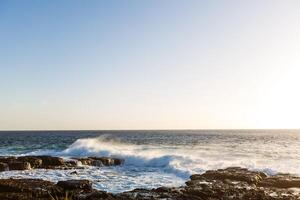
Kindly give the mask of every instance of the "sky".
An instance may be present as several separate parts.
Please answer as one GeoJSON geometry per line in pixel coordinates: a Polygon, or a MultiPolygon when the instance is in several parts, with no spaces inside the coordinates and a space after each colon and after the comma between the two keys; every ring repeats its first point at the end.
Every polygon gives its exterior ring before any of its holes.
{"type": "Polygon", "coordinates": [[[226,1],[218,0],[185,0],[163,0],[143,1],[135,0],[85,1],[74,0],[50,1],[30,0],[24,1],[12,0],[1,0],[0,5],[0,130],[50,130],[139,129],[219,129],[300,128],[300,0],[256,0],[248,1],[230,0],[226,1]]]}

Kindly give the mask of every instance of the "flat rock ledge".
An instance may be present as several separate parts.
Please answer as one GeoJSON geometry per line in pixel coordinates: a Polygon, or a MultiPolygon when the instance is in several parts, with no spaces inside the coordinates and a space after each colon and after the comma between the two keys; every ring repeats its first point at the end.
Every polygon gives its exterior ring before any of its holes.
{"type": "Polygon", "coordinates": [[[90,181],[86,180],[72,180],[62,181],[55,183],[38,179],[0,179],[0,199],[3,200],[279,200],[293,200],[300,199],[300,178],[287,174],[280,174],[273,176],[268,176],[261,172],[248,171],[247,169],[236,167],[208,171],[203,174],[195,174],[191,176],[189,181],[187,181],[185,186],[177,187],[162,187],[150,190],[146,189],[137,189],[130,191],[117,194],[108,193],[104,191],[94,190],[90,181]]]}
{"type": "Polygon", "coordinates": [[[106,166],[112,166],[121,165],[125,162],[123,159],[107,157],[95,157],[77,158],[73,158],[69,160],[64,160],[63,158],[50,156],[24,156],[18,157],[11,156],[7,157],[0,157],[0,171],[19,170],[42,169],[71,169],[78,168],[82,165],[99,166],[97,167],[106,166]]]}

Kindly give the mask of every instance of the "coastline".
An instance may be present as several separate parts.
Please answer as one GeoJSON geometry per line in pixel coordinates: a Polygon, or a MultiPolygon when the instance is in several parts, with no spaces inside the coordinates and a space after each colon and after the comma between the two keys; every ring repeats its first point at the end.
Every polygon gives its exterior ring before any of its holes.
{"type": "MultiPolygon", "coordinates": [[[[194,200],[241,199],[263,199],[300,199],[300,177],[296,177],[289,174],[279,174],[272,176],[268,176],[262,172],[251,171],[247,169],[238,167],[230,167],[230,168],[215,170],[209,170],[202,174],[195,174],[191,175],[189,180],[182,187],[162,187],[151,189],[138,188],[130,191],[115,194],[93,189],[92,184],[89,180],[67,180],[54,183],[46,180],[36,179],[0,179],[0,200],[23,200],[27,199],[32,200],[53,200],[65,199],[67,195],[69,200],[96,200],[100,199],[107,200],[151,200],[167,199],[170,200],[194,200]]],[[[69,169],[74,169],[75,174],[77,169],[81,167],[78,164],[98,166],[113,166],[122,165],[124,160],[116,158],[104,157],[72,158],[74,160],[63,160],[62,158],[49,156],[24,156],[20,157],[0,157],[0,171],[15,170],[32,170],[40,168],[64,170],[69,169]]]]}

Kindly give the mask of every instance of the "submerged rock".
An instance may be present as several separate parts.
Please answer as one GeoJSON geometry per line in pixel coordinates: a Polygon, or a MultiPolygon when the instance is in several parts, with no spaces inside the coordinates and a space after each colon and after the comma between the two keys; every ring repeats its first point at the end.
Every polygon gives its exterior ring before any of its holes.
{"type": "Polygon", "coordinates": [[[70,172],[70,175],[78,175],[78,172],[77,171],[74,171],[70,172]]]}

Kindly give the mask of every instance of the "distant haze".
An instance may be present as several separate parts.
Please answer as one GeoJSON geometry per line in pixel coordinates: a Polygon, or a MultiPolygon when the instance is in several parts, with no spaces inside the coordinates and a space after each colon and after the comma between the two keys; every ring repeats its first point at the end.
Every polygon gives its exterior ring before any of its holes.
{"type": "Polygon", "coordinates": [[[213,0],[135,1],[117,0],[107,1],[69,1],[41,1],[37,0],[19,1],[2,0],[0,4],[0,130],[41,129],[203,129],[249,128],[300,128],[300,1],[284,0],[219,1],[213,0]]]}

